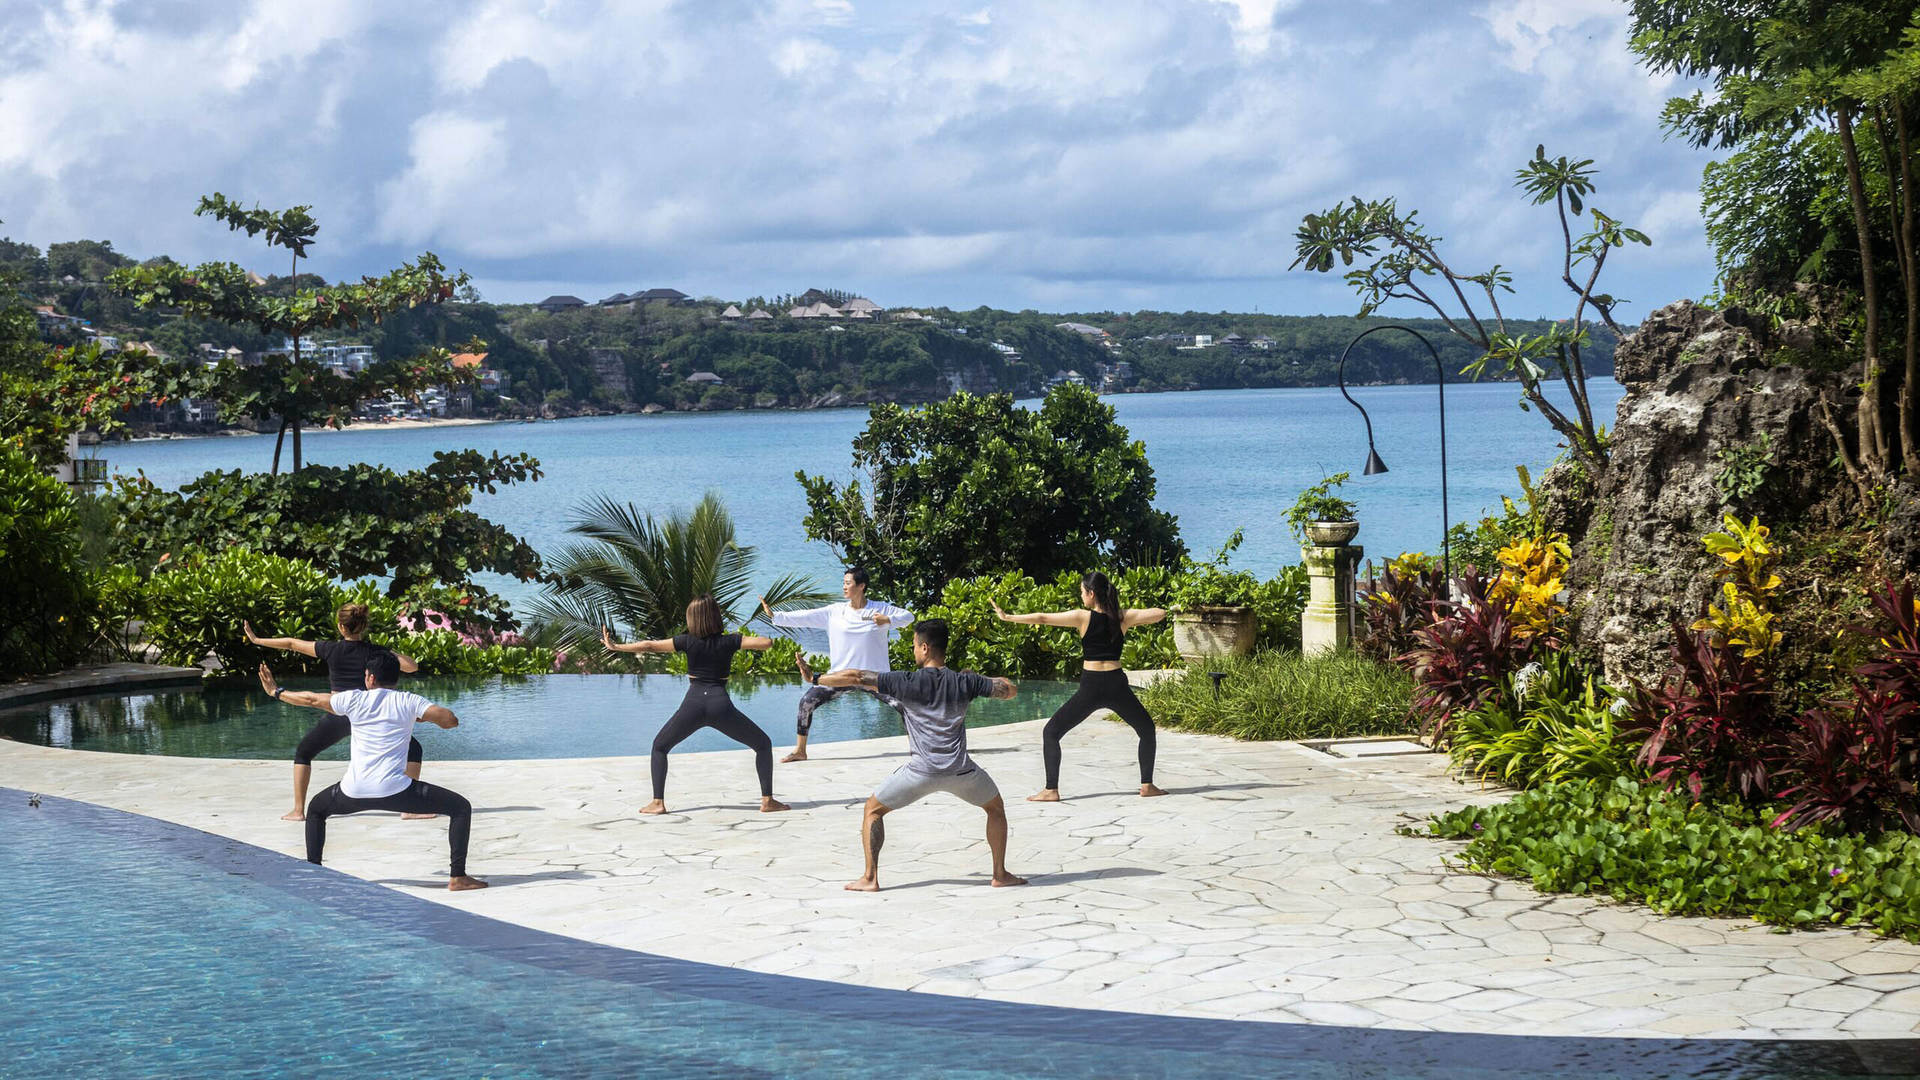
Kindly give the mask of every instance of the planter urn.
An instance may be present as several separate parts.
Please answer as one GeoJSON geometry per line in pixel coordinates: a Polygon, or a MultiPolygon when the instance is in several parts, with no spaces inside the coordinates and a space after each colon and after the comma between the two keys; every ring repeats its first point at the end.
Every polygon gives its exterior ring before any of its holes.
{"type": "Polygon", "coordinates": [[[1311,656],[1350,648],[1357,614],[1356,599],[1357,570],[1365,549],[1350,542],[1358,532],[1358,522],[1310,522],[1305,529],[1312,544],[1302,549],[1302,560],[1309,575],[1309,599],[1302,614],[1301,633],[1303,655],[1311,656]]]}
{"type": "Polygon", "coordinates": [[[1209,657],[1247,655],[1252,652],[1256,634],[1255,612],[1252,607],[1197,605],[1172,616],[1175,646],[1183,660],[1195,664],[1209,657]]]}
{"type": "Polygon", "coordinates": [[[1308,538],[1316,547],[1340,547],[1349,544],[1357,534],[1359,527],[1358,521],[1315,521],[1307,523],[1305,530],[1308,538]]]}

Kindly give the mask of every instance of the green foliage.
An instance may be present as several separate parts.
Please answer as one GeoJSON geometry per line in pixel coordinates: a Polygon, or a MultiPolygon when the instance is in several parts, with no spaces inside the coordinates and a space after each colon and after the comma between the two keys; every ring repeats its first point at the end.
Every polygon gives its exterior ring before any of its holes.
{"type": "Polygon", "coordinates": [[[1499,565],[1498,553],[1517,541],[1541,535],[1545,527],[1543,514],[1526,466],[1517,466],[1516,471],[1522,491],[1520,502],[1502,495],[1502,510],[1500,514],[1483,518],[1477,523],[1457,522],[1448,531],[1448,541],[1455,574],[1467,567],[1475,567],[1491,574],[1499,565]]]}
{"type": "Polygon", "coordinates": [[[1721,466],[1713,478],[1713,483],[1725,506],[1743,505],[1766,485],[1769,473],[1774,463],[1774,449],[1769,432],[1761,431],[1753,443],[1720,449],[1715,456],[1721,466]]]}
{"type": "Polygon", "coordinates": [[[1297,542],[1306,544],[1305,525],[1314,522],[1343,522],[1355,520],[1355,506],[1352,501],[1333,494],[1334,489],[1342,487],[1351,476],[1346,471],[1324,477],[1321,481],[1302,490],[1284,517],[1297,542]]]}
{"type": "Polygon", "coordinates": [[[1491,699],[1477,708],[1456,715],[1451,726],[1449,750],[1454,766],[1482,780],[1524,788],[1577,779],[1609,780],[1616,776],[1637,775],[1632,763],[1634,745],[1617,730],[1612,707],[1614,696],[1564,654],[1551,654],[1523,681],[1515,694],[1491,699]]]}
{"type": "Polygon", "coordinates": [[[60,669],[81,656],[93,640],[95,594],[80,560],[78,524],[71,493],[30,459],[11,449],[0,448],[0,679],[11,679],[60,669]]]}
{"type": "Polygon", "coordinates": [[[1470,841],[1457,858],[1466,869],[1521,878],[1542,891],[1609,896],[1619,901],[1643,903],[1662,913],[1724,917],[1745,916],[1787,928],[1829,924],[1870,927],[1882,934],[1920,941],[1920,836],[1896,832],[1863,836],[1825,823],[1790,832],[1768,827],[1773,810],[1717,802],[1695,803],[1683,794],[1640,785],[1624,775],[1606,783],[1546,784],[1499,806],[1467,808],[1432,819],[1428,833],[1439,838],[1470,841]]]}
{"type": "Polygon", "coordinates": [[[867,486],[796,473],[808,499],[807,536],[831,544],[847,564],[868,567],[876,588],[910,603],[926,604],[951,580],[1020,570],[1048,578],[1066,569],[1176,565],[1184,552],[1173,516],[1152,508],[1154,477],[1143,446],[1114,421],[1114,410],[1084,388],[1063,385],[1049,394],[1039,412],[1015,407],[1010,395],[958,395],[920,409],[876,405],[866,428],[854,441],[854,465],[867,474],[867,486]]]}
{"type": "Polygon", "coordinates": [[[1250,656],[1212,661],[1211,668],[1226,673],[1216,697],[1212,680],[1205,669],[1194,668],[1177,677],[1158,681],[1138,691],[1143,703],[1162,727],[1257,740],[1291,740],[1399,734],[1407,731],[1413,680],[1397,668],[1340,651],[1307,658],[1294,651],[1265,651],[1250,656]]]}
{"type": "Polygon", "coordinates": [[[211,556],[195,553],[173,558],[147,582],[144,601],[145,633],[164,663],[193,667],[211,652],[227,677],[244,679],[262,662],[270,662],[278,672],[311,673],[322,670],[318,660],[256,647],[247,641],[242,624],[250,621],[262,635],[315,639],[335,637],[335,594],[329,575],[307,562],[229,546],[211,556]]]}
{"type": "MultiPolygon", "coordinates": [[[[696,597],[712,593],[728,625],[759,616],[751,587],[757,557],[754,548],[736,543],[734,523],[717,494],[709,492],[689,515],[658,519],[602,496],[583,504],[568,532],[586,540],[566,546],[553,559],[553,580],[528,609],[538,619],[549,625],[571,652],[598,652],[602,628],[611,628],[628,639],[661,639],[685,630],[685,608],[696,597]]],[[[786,574],[766,590],[766,601],[775,608],[816,606],[832,598],[808,579],[786,574]]]]}
{"type": "Polygon", "coordinates": [[[363,463],[345,467],[312,466],[287,475],[211,471],[177,491],[163,491],[144,477],[122,481],[114,495],[122,515],[117,535],[121,560],[151,566],[164,554],[236,546],[310,562],[334,579],[391,576],[390,595],[398,597],[426,584],[456,586],[473,598],[468,610],[500,627],[511,621],[505,604],[471,582],[476,573],[503,573],[528,581],[543,574],[538,554],[515,535],[466,508],[476,492],[540,477],[539,463],[527,455],[489,456],[467,450],[436,453],[433,465],[401,474],[386,467],[363,463]]]}
{"type": "MultiPolygon", "coordinates": [[[[1018,571],[950,581],[937,602],[923,607],[917,617],[947,619],[952,632],[948,666],[1018,679],[1074,677],[1082,656],[1079,640],[1071,629],[1000,622],[992,607],[996,602],[1009,613],[1068,611],[1080,608],[1079,571],[1068,569],[1044,583],[1018,571]]],[[[1264,583],[1245,572],[1227,572],[1218,563],[1188,564],[1179,571],[1158,567],[1137,567],[1111,575],[1124,608],[1176,608],[1180,597],[1222,597],[1226,603],[1254,608],[1260,649],[1297,648],[1307,585],[1304,568],[1291,565],[1264,583]]],[[[1122,664],[1131,671],[1167,668],[1181,664],[1168,623],[1129,629],[1123,647],[1122,664]]],[[[911,635],[904,634],[891,645],[891,664],[896,668],[912,667],[911,635]]]]}
{"type": "MultiPolygon", "coordinates": [[[[455,368],[446,348],[432,349],[409,359],[388,358],[359,373],[343,377],[301,353],[305,336],[317,330],[360,327],[398,311],[448,300],[469,280],[464,272],[449,275],[436,257],[427,252],[383,276],[346,284],[275,290],[257,283],[238,264],[209,262],[192,269],[168,260],[119,269],[108,275],[112,285],[143,309],[167,310],[285,337],[293,342],[292,356],[274,355],[259,365],[241,365],[225,359],[211,371],[194,367],[190,372],[193,396],[218,398],[226,412],[265,420],[278,417],[295,431],[293,469],[301,469],[299,429],[320,420],[337,427],[346,422],[360,402],[391,392],[411,396],[428,387],[473,381],[473,371],[455,368]]],[[[268,245],[290,252],[290,286],[299,284],[298,264],[319,230],[305,205],[282,211],[245,208],[218,193],[201,199],[195,215],[209,215],[250,236],[263,235],[268,245]]],[[[280,446],[276,441],[273,472],[278,473],[280,446]]]]}
{"type": "Polygon", "coordinates": [[[417,662],[420,675],[533,675],[551,673],[555,668],[556,654],[553,649],[501,643],[473,644],[457,632],[446,630],[431,630],[419,632],[377,636],[370,633],[369,639],[405,653],[417,662]]]}
{"type": "Polygon", "coordinates": [[[1296,233],[1297,258],[1291,266],[1327,274],[1338,264],[1350,268],[1344,279],[1360,296],[1362,319],[1397,299],[1432,308],[1452,334],[1476,347],[1479,355],[1462,370],[1477,378],[1491,370],[1518,379],[1523,389],[1521,408],[1537,410],[1569,444],[1574,456],[1597,464],[1607,460],[1606,439],[1593,414],[1587,389],[1587,352],[1594,344],[1586,326],[1590,310],[1617,337],[1623,332],[1612,316],[1620,300],[1594,288],[1610,254],[1626,245],[1649,245],[1651,239],[1585,202],[1594,189],[1592,160],[1548,159],[1543,144],[1516,174],[1516,183],[1535,205],[1554,205],[1564,249],[1562,281],[1576,295],[1571,319],[1531,336],[1509,325],[1498,303],[1501,292],[1512,293],[1511,275],[1498,263],[1479,273],[1464,273],[1447,264],[1438,253],[1442,240],[1417,220],[1417,211],[1400,212],[1394,199],[1368,200],[1359,197],[1304,218],[1296,233]],[[1542,388],[1557,382],[1572,391],[1571,415],[1549,399],[1542,388]],[[1587,216],[1592,226],[1576,238],[1570,218],[1587,216]],[[1469,295],[1484,297],[1485,311],[1477,310],[1469,295]]]}

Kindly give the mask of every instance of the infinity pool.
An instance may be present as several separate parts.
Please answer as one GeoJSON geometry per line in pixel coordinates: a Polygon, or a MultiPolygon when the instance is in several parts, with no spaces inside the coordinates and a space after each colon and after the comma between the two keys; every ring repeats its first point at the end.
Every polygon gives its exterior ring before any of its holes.
{"type": "MultiPolygon", "coordinates": [[[[422,724],[416,732],[429,759],[518,759],[643,755],[686,693],[685,677],[664,675],[549,675],[523,678],[440,677],[403,680],[402,686],[456,710],[462,723],[452,732],[422,724]]],[[[272,701],[256,686],[103,697],[30,705],[0,712],[0,736],[31,743],[82,750],[215,758],[286,758],[321,713],[272,701]]],[[[870,695],[856,692],[843,695],[815,711],[811,736],[814,741],[852,740],[904,734],[900,716],[870,695]]],[[[796,681],[743,680],[730,688],[736,704],[780,745],[793,743],[795,710],[805,685],[796,681]]],[[[1071,683],[1025,682],[1015,700],[976,700],[969,715],[971,726],[988,726],[1046,717],[1073,693],[1071,683]]],[[[705,728],[680,745],[683,752],[728,749],[739,745],[705,728]]],[[[346,742],[322,755],[322,760],[346,758],[346,742]]],[[[294,688],[325,690],[325,682],[294,680],[294,688]]]]}
{"type": "Polygon", "coordinates": [[[866,1077],[912,1078],[1289,1076],[1314,1078],[1779,1077],[1912,1076],[1920,1042],[1746,1043],[1471,1036],[1170,1018],[921,995],[750,973],[595,945],[500,923],[206,833],[98,807],[0,788],[0,877],[9,891],[0,911],[0,1074],[20,1077],[279,1075],[564,1077],[866,1077]]]}

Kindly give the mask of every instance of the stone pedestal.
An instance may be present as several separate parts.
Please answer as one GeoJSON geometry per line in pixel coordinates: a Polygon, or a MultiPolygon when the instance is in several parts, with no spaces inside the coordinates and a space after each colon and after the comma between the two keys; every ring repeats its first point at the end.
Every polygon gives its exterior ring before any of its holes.
{"type": "Polygon", "coordinates": [[[1303,562],[1309,575],[1309,600],[1301,617],[1302,653],[1308,656],[1349,648],[1353,630],[1357,570],[1364,553],[1363,547],[1355,545],[1309,546],[1302,549],[1303,562]]]}

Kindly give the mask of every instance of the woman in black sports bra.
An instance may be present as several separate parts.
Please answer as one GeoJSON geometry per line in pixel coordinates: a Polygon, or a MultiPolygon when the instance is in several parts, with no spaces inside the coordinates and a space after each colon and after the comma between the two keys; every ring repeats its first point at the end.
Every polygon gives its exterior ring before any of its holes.
{"type": "Polygon", "coordinates": [[[1165,619],[1165,609],[1122,609],[1115,587],[1103,573],[1096,571],[1086,574],[1079,583],[1084,607],[1070,612],[1007,614],[994,603],[995,614],[1005,622],[1073,628],[1080,632],[1083,649],[1083,670],[1077,691],[1051,718],[1043,730],[1044,789],[1027,800],[1039,802],[1059,801],[1060,740],[1097,709],[1110,709],[1139,735],[1140,794],[1143,798],[1167,794],[1152,783],[1157,739],[1153,721],[1128,682],[1120,661],[1125,630],[1165,619]]]}
{"type": "Polygon", "coordinates": [[[739,650],[763,650],[772,646],[771,638],[721,633],[724,622],[711,594],[695,598],[686,610],[688,632],[669,639],[646,640],[623,644],[612,641],[610,631],[603,628],[603,646],[614,651],[636,653],[680,651],[688,655],[689,688],[681,706],[657,734],[651,750],[652,801],[639,811],[643,814],[665,814],[664,794],[669,752],[701,727],[710,727],[753,750],[760,787],[762,813],[789,810],[789,806],[772,798],[772,748],[770,736],[733,705],[726,687],[733,657],[739,650]]]}

